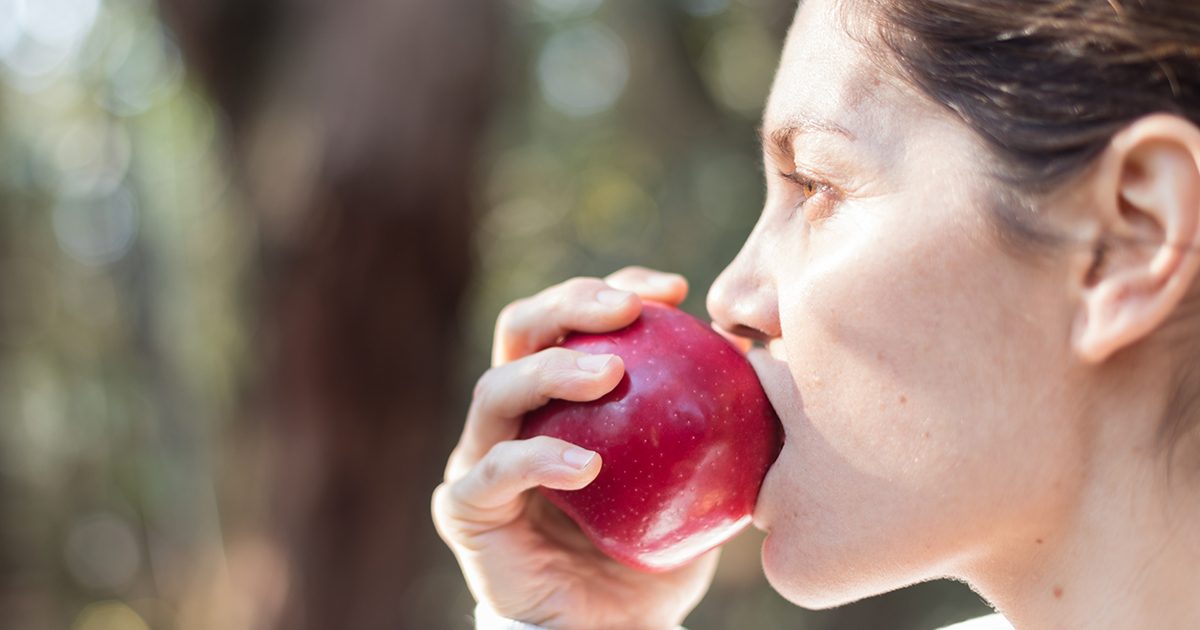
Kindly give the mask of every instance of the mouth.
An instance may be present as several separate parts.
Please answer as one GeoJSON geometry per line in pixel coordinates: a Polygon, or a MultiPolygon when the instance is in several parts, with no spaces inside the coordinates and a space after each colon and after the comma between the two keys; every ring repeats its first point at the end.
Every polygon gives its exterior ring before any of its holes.
{"type": "Polygon", "coordinates": [[[770,356],[776,360],[786,364],[786,354],[782,339],[773,339],[766,344],[766,350],[770,356]]]}
{"type": "MultiPolygon", "coordinates": [[[[784,356],[781,340],[773,340],[764,347],[755,347],[746,354],[757,375],[770,403],[781,420],[784,448],[786,448],[788,437],[787,424],[782,422],[783,416],[782,411],[791,408],[787,397],[796,388],[784,356]]],[[[754,527],[764,532],[770,532],[765,498],[769,495],[768,487],[778,462],[778,457],[768,470],[760,489],[752,520],[754,527]]]]}
{"type": "MultiPolygon", "coordinates": [[[[763,500],[767,484],[765,479],[760,489],[759,496],[752,514],[752,525],[757,529],[765,533],[769,533],[770,529],[766,512],[765,503],[763,500]]],[[[773,467],[768,471],[767,476],[769,478],[773,467]]]]}
{"type": "Polygon", "coordinates": [[[784,358],[782,344],[777,341],[772,341],[766,348],[756,347],[750,350],[746,356],[755,371],[772,407],[778,412],[782,409],[787,408],[787,396],[795,387],[787,362],[784,358]]]}

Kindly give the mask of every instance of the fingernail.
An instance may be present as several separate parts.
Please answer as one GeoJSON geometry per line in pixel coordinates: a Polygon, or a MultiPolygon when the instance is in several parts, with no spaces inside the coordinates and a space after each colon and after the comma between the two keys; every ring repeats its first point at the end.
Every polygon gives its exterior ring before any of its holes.
{"type": "Polygon", "coordinates": [[[564,451],[562,458],[565,463],[570,466],[579,470],[585,469],[596,457],[596,453],[581,448],[573,447],[564,451]]]}
{"type": "Polygon", "coordinates": [[[603,372],[612,359],[612,355],[608,354],[587,354],[578,358],[576,362],[578,368],[584,371],[595,373],[603,372]]]}
{"type": "Polygon", "coordinates": [[[602,304],[611,305],[619,305],[628,301],[632,294],[628,292],[610,289],[606,289],[599,292],[596,296],[596,300],[602,304]]]}

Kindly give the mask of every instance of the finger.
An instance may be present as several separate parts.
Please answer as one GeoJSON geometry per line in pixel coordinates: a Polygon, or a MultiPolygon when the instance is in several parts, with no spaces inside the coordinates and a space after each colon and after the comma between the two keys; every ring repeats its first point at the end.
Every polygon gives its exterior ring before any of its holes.
{"type": "Polygon", "coordinates": [[[493,446],[481,460],[462,479],[442,485],[435,491],[433,508],[435,521],[450,541],[460,540],[462,533],[477,533],[506,525],[519,517],[523,510],[526,491],[539,486],[565,490],[574,490],[586,487],[598,474],[602,465],[599,454],[547,436],[539,436],[526,440],[501,442],[493,446]]]}
{"type": "Polygon", "coordinates": [[[594,355],[558,347],[548,349],[489,370],[478,382],[459,445],[451,455],[446,478],[453,479],[464,474],[498,442],[514,439],[518,434],[524,414],[540,407],[553,399],[581,402],[596,400],[616,387],[624,373],[623,361],[615,355],[594,355]]]}
{"type": "Polygon", "coordinates": [[[727,331],[715,322],[711,324],[713,330],[719,334],[732,344],[741,354],[745,355],[753,346],[753,340],[739,336],[727,331]]]}
{"type": "Polygon", "coordinates": [[[493,366],[500,365],[551,346],[569,332],[575,331],[595,333],[617,330],[631,324],[641,313],[640,299],[632,292],[615,289],[597,278],[575,278],[545,290],[532,297],[514,302],[501,311],[496,324],[493,352],[493,366]]]}
{"type": "Polygon", "coordinates": [[[678,274],[661,272],[637,266],[631,266],[620,270],[606,277],[605,281],[613,287],[638,294],[640,298],[653,300],[677,306],[684,301],[688,293],[688,284],[686,279],[678,274]]]}

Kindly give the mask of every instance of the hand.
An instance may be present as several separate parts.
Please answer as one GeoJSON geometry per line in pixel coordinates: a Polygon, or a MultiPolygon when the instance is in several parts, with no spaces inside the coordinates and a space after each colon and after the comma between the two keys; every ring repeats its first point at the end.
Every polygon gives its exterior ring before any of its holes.
{"type": "Polygon", "coordinates": [[[680,569],[658,574],[643,573],[615,562],[597,550],[565,515],[532,489],[538,486],[570,490],[587,486],[604,466],[598,454],[546,436],[516,441],[523,415],[554,399],[589,401],[602,397],[616,386],[624,373],[619,356],[590,355],[552,346],[569,331],[600,333],[624,328],[640,315],[642,297],[676,305],[686,297],[687,283],[681,276],[628,267],[604,279],[576,278],[505,307],[497,321],[492,367],[478,382],[460,442],[449,458],[444,482],[433,493],[433,517],[440,535],[453,551],[475,598],[503,616],[549,628],[674,628],[706,593],[717,563],[717,549],[680,569]]]}

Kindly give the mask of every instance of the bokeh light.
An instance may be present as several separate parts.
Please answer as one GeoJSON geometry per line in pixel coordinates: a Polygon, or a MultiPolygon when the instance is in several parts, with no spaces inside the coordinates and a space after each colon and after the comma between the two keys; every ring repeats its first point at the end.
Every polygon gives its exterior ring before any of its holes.
{"type": "Polygon", "coordinates": [[[92,266],[107,264],[118,260],[127,253],[132,246],[137,232],[138,216],[134,194],[125,189],[118,189],[104,196],[79,198],[63,197],[53,210],[54,231],[60,246],[65,253],[79,263],[92,266]]]}
{"type": "Polygon", "coordinates": [[[591,14],[602,4],[603,0],[533,0],[534,10],[539,16],[549,19],[559,19],[585,16],[591,14]]]}
{"type": "Polygon", "coordinates": [[[131,583],[139,571],[141,560],[138,538],[127,521],[111,513],[103,512],[84,517],[73,524],[66,539],[64,554],[67,566],[73,578],[83,587],[100,592],[123,592],[131,583]]]}
{"type": "Polygon", "coordinates": [[[134,630],[181,627],[183,622],[169,612],[209,562],[222,554],[211,449],[235,407],[236,347],[241,345],[237,290],[246,244],[245,230],[220,157],[213,110],[187,82],[180,53],[148,2],[84,0],[0,0],[0,164],[0,372],[0,467],[0,560],[0,598],[0,626],[26,629],[134,630]],[[170,330],[170,336],[154,338],[154,330],[170,330]]]}
{"type": "Polygon", "coordinates": [[[731,27],[716,34],[705,49],[703,59],[704,77],[712,93],[720,103],[735,112],[756,117],[761,109],[770,86],[780,49],[779,43],[773,39],[762,25],[743,19],[734,21],[731,27]]]}
{"type": "Polygon", "coordinates": [[[0,58],[4,58],[20,37],[22,33],[20,18],[18,11],[24,11],[24,0],[0,0],[0,58]]]}
{"type": "Polygon", "coordinates": [[[125,603],[117,601],[105,601],[90,605],[81,612],[71,626],[71,630],[150,630],[150,628],[138,613],[125,603]]]}
{"type": "MultiPolygon", "coordinates": [[[[379,34],[352,29],[302,54],[285,46],[261,68],[245,105],[252,113],[250,130],[233,140],[230,112],[217,106],[195,66],[191,39],[171,33],[151,0],[0,0],[0,311],[0,522],[0,627],[24,630],[247,630],[265,628],[293,599],[304,577],[283,541],[239,528],[266,519],[278,505],[261,454],[287,440],[261,417],[264,340],[278,322],[258,320],[276,274],[301,268],[276,245],[336,235],[336,227],[310,222],[319,178],[366,185],[328,153],[344,140],[330,130],[371,110],[376,100],[304,83],[285,99],[260,96],[289,79],[309,78],[314,49],[324,61],[379,34]]],[[[483,151],[477,156],[459,146],[423,147],[411,154],[481,163],[481,182],[462,176],[450,182],[479,201],[471,222],[473,277],[462,310],[452,375],[465,410],[471,382],[487,367],[495,315],[504,304],[576,275],[600,276],[633,263],[685,273],[694,287],[684,308],[702,314],[706,288],[735,253],[754,222],[764,194],[755,129],[792,5],[786,0],[671,0],[660,2],[532,0],[506,3],[508,47],[496,81],[499,94],[483,151]]],[[[686,625],[693,630],[735,627],[834,628],[844,616],[799,611],[768,589],[757,559],[759,536],[750,532],[730,545],[712,592],[686,625]]],[[[405,544],[442,551],[442,562],[389,595],[389,602],[430,620],[420,627],[468,628],[472,599],[448,554],[432,536],[405,544]]],[[[960,587],[958,604],[906,615],[930,626],[978,610],[960,587]]],[[[407,1],[326,6],[332,14],[412,7],[407,1]]],[[[379,124],[425,128],[433,122],[390,111],[379,124]]],[[[408,138],[407,128],[356,128],[365,138],[408,138]]],[[[338,283],[395,282],[387,270],[362,278],[331,278],[338,283]]],[[[329,261],[315,260],[305,270],[328,281],[329,261]]],[[[369,83],[406,88],[404,76],[387,75],[369,83]]],[[[419,65],[442,73],[445,59],[430,57],[419,65]]],[[[290,14],[273,27],[294,28],[290,14]]],[[[296,463],[297,478],[316,473],[296,463]]],[[[338,375],[355,384],[354,369],[338,375]]],[[[371,54],[393,54],[381,44],[371,54]]]]}
{"type": "Polygon", "coordinates": [[[582,117],[596,114],[611,108],[622,93],[629,76],[629,57],[620,37],[599,23],[586,23],[551,35],[540,55],[538,63],[538,76],[544,97],[549,104],[564,114],[573,117],[582,117]]]}
{"type": "Polygon", "coordinates": [[[62,48],[70,48],[78,44],[88,32],[96,16],[99,5],[99,0],[18,0],[14,16],[25,34],[44,45],[62,48]]]}
{"type": "Polygon", "coordinates": [[[717,15],[728,9],[729,5],[729,0],[679,0],[681,6],[688,14],[699,17],[707,17],[717,15]]]}
{"type": "Polygon", "coordinates": [[[31,91],[45,87],[56,74],[64,70],[68,62],[84,41],[97,17],[100,0],[5,0],[0,6],[0,22],[8,25],[0,27],[0,52],[5,66],[10,72],[10,83],[19,88],[31,91]]]}

